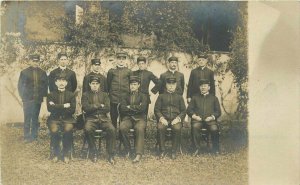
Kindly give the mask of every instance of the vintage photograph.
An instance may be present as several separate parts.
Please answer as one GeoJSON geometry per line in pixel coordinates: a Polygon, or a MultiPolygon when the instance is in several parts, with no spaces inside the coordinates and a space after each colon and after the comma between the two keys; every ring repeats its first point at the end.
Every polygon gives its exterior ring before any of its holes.
{"type": "Polygon", "coordinates": [[[248,112],[248,2],[196,1],[1,1],[1,28],[0,63],[1,87],[0,91],[1,109],[0,125],[1,131],[1,184],[114,184],[118,185],[139,184],[185,184],[238,185],[248,184],[248,112]]]}

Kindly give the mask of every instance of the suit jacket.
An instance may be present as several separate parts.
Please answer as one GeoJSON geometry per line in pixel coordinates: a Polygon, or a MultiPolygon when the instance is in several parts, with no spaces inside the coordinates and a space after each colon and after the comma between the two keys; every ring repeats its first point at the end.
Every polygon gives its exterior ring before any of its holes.
{"type": "Polygon", "coordinates": [[[31,101],[42,102],[43,98],[47,96],[48,86],[47,75],[45,71],[44,71],[40,68],[29,67],[21,71],[18,82],[18,91],[21,98],[23,102],[31,101]]]}
{"type": "Polygon", "coordinates": [[[118,68],[118,67],[114,69],[111,69],[108,71],[107,78],[108,89],[110,100],[113,103],[120,103],[123,98],[127,97],[127,96],[129,92],[129,78],[132,73],[131,70],[125,67],[123,68],[118,68]]]}
{"type": "MultiPolygon", "coordinates": [[[[133,71],[133,75],[135,76],[139,76],[141,80],[139,91],[147,95],[149,95],[149,85],[151,81],[156,85],[159,85],[159,79],[151,72],[147,70],[136,70],[138,71],[133,71]]],[[[155,92],[153,88],[151,91],[156,93],[157,93],[157,91],[155,92]]]]}
{"type": "Polygon", "coordinates": [[[90,73],[84,77],[83,82],[82,90],[84,92],[82,93],[89,92],[87,91],[91,90],[89,84],[90,75],[91,76],[98,76],[100,79],[100,85],[101,91],[106,92],[107,94],[108,90],[107,85],[107,80],[105,76],[99,73],[98,74],[93,72],[90,73]]]}
{"type": "Polygon", "coordinates": [[[193,96],[191,101],[188,106],[187,111],[187,113],[191,118],[193,114],[195,114],[199,116],[203,119],[213,115],[215,118],[216,120],[221,114],[221,110],[219,102],[217,97],[213,95],[209,94],[205,96],[198,93],[198,95],[193,96]]]}
{"type": "Polygon", "coordinates": [[[127,116],[133,116],[134,118],[141,119],[145,119],[145,112],[148,105],[147,101],[147,97],[145,94],[138,92],[136,93],[129,93],[127,97],[123,99],[120,105],[120,110],[122,117],[127,116]],[[130,108],[126,108],[129,104],[130,108]]]}
{"type": "Polygon", "coordinates": [[[57,90],[50,93],[47,97],[47,108],[50,113],[49,119],[70,119],[75,112],[76,106],[76,98],[74,93],[67,90],[61,92],[57,90]],[[64,104],[66,103],[70,103],[70,107],[68,108],[64,108],[64,104]],[[54,104],[55,105],[51,105],[50,102],[53,102],[54,104]]]}
{"type": "Polygon", "coordinates": [[[172,93],[167,92],[159,95],[156,101],[154,109],[154,113],[156,117],[158,120],[162,117],[163,117],[169,121],[171,121],[178,117],[183,121],[185,117],[186,113],[186,107],[182,96],[175,93],[176,92],[172,93]]]}
{"type": "Polygon", "coordinates": [[[66,87],[66,90],[73,92],[77,89],[77,81],[75,72],[70,69],[66,68],[65,70],[61,70],[59,67],[50,72],[48,79],[49,79],[49,88],[50,92],[56,91],[57,90],[57,86],[55,84],[55,77],[60,73],[64,72],[66,75],[67,81],[68,83],[66,87]]]}
{"type": "Polygon", "coordinates": [[[215,85],[214,76],[214,72],[206,67],[202,68],[198,67],[194,69],[191,72],[189,79],[187,91],[187,98],[191,98],[195,95],[200,93],[199,86],[199,80],[204,79],[206,79],[210,81],[210,94],[215,95],[215,85]]]}
{"type": "Polygon", "coordinates": [[[105,114],[109,113],[110,109],[110,102],[109,98],[107,94],[101,91],[95,93],[90,90],[84,93],[83,93],[81,101],[82,105],[82,109],[84,110],[86,114],[86,118],[89,119],[89,118],[94,119],[100,118],[103,119],[108,119],[107,115],[105,114]],[[102,108],[101,104],[105,105],[102,108]]]}
{"type": "Polygon", "coordinates": [[[156,85],[152,90],[152,92],[157,93],[155,92],[159,91],[159,94],[163,94],[163,93],[167,92],[166,87],[166,79],[170,77],[174,77],[176,78],[177,86],[175,92],[176,93],[182,96],[184,91],[185,82],[183,73],[181,73],[177,71],[176,70],[174,74],[169,70],[164,73],[160,75],[159,82],[160,80],[160,85],[156,85]]]}

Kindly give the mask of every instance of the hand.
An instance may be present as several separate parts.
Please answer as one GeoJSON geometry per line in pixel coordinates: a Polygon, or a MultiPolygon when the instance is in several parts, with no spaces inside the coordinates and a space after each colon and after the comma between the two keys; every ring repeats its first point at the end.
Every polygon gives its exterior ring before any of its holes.
{"type": "Polygon", "coordinates": [[[191,98],[187,98],[187,102],[190,103],[191,102],[191,98]]]}
{"type": "Polygon", "coordinates": [[[69,108],[70,107],[70,103],[65,103],[64,106],[64,108],[69,108]]]}
{"type": "Polygon", "coordinates": [[[202,118],[201,117],[196,115],[197,114],[193,114],[192,116],[192,120],[193,119],[197,121],[202,121],[202,118]]]}
{"type": "Polygon", "coordinates": [[[55,105],[54,102],[50,101],[49,104],[51,105],[55,105]]]}
{"type": "Polygon", "coordinates": [[[161,118],[160,121],[163,125],[167,126],[168,125],[168,121],[164,118],[161,118]]]}
{"type": "Polygon", "coordinates": [[[171,123],[171,125],[174,125],[180,122],[179,118],[175,118],[171,123]]]}
{"type": "Polygon", "coordinates": [[[210,116],[206,118],[205,121],[208,122],[214,120],[213,117],[210,116]]]}
{"type": "Polygon", "coordinates": [[[103,108],[104,106],[104,104],[100,104],[100,107],[103,108]]]}
{"type": "Polygon", "coordinates": [[[130,109],[130,105],[129,105],[125,107],[129,108],[127,109],[130,109]]]}
{"type": "Polygon", "coordinates": [[[110,119],[111,119],[110,113],[106,113],[107,118],[110,119]]]}

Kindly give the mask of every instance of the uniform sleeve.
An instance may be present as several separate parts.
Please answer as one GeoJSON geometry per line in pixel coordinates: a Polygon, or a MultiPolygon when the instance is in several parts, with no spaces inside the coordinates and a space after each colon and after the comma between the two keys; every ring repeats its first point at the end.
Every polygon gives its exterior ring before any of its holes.
{"type": "Polygon", "coordinates": [[[77,88],[77,81],[76,74],[73,70],[72,73],[71,80],[72,88],[72,92],[75,92],[77,88]]]}
{"type": "Polygon", "coordinates": [[[111,112],[110,111],[110,101],[108,95],[106,93],[102,93],[104,94],[104,107],[100,107],[100,111],[101,110],[105,113],[111,112]]]}
{"type": "Polygon", "coordinates": [[[48,78],[49,90],[51,92],[55,91],[57,89],[55,85],[55,76],[54,78],[55,74],[55,71],[51,71],[48,78]]]}
{"type": "Polygon", "coordinates": [[[151,72],[150,71],[151,75],[150,73],[150,79],[155,85],[151,90],[152,93],[156,94],[158,92],[156,91],[155,91],[154,87],[157,86],[159,86],[159,79],[151,72]]]}
{"type": "Polygon", "coordinates": [[[113,76],[111,68],[108,72],[107,77],[107,91],[110,92],[111,88],[111,84],[113,76]]]}
{"type": "Polygon", "coordinates": [[[24,84],[24,82],[25,84],[24,79],[25,81],[23,71],[21,71],[18,82],[18,91],[21,98],[23,99],[24,84]]]}
{"type": "Polygon", "coordinates": [[[85,77],[84,75],[82,89],[82,93],[84,93],[88,91],[88,84],[89,86],[88,80],[88,76],[86,75],[85,77]]]}
{"type": "Polygon", "coordinates": [[[159,118],[163,117],[163,115],[161,111],[162,109],[162,97],[163,96],[159,95],[155,103],[154,109],[154,113],[157,119],[161,119],[159,118]]]}
{"type": "Polygon", "coordinates": [[[54,96],[51,92],[49,95],[48,93],[47,100],[47,107],[48,111],[52,113],[55,112],[59,112],[63,111],[64,107],[63,104],[58,104],[50,105],[50,101],[51,102],[55,103],[54,96]]]}
{"type": "Polygon", "coordinates": [[[185,85],[185,81],[184,76],[185,75],[181,74],[181,84],[182,94],[180,95],[183,95],[185,85]]]}
{"type": "Polygon", "coordinates": [[[163,84],[162,80],[163,76],[161,73],[159,80],[158,78],[158,83],[156,84],[155,85],[151,90],[152,93],[155,94],[158,92],[162,93],[161,92],[161,91],[163,84]]]}
{"type": "Polygon", "coordinates": [[[119,108],[120,106],[120,112],[124,114],[129,113],[130,112],[129,108],[126,107],[129,105],[126,100],[126,98],[123,98],[121,101],[119,108]]]}
{"type": "Polygon", "coordinates": [[[145,113],[145,111],[148,105],[147,103],[147,99],[146,95],[142,94],[140,94],[141,96],[141,103],[138,105],[131,105],[130,108],[137,113],[145,113]]]}
{"type": "Polygon", "coordinates": [[[70,96],[71,96],[70,100],[71,101],[67,103],[70,103],[70,107],[68,108],[66,108],[66,112],[71,113],[69,114],[74,114],[76,109],[76,95],[74,93],[70,93],[69,97],[70,96]]]}
{"type": "Polygon", "coordinates": [[[213,115],[216,119],[221,116],[221,110],[218,98],[216,97],[214,97],[214,111],[213,115]]]}
{"type": "Polygon", "coordinates": [[[182,96],[178,97],[181,98],[179,100],[180,110],[180,114],[178,115],[181,119],[183,121],[185,117],[186,113],[186,108],[183,97],[182,96]]]}
{"type": "Polygon", "coordinates": [[[215,72],[211,71],[210,76],[210,85],[211,83],[210,87],[210,91],[212,95],[215,95],[215,86],[214,73],[215,72]]]}
{"type": "Polygon", "coordinates": [[[194,80],[193,73],[194,75],[194,70],[192,70],[190,74],[189,81],[188,80],[187,94],[187,98],[191,98],[192,96],[192,89],[194,85],[194,80]]]}
{"type": "Polygon", "coordinates": [[[82,96],[81,100],[83,112],[84,111],[87,113],[91,113],[97,110],[97,106],[94,104],[90,104],[88,98],[88,94],[86,93],[85,92],[82,96]]]}
{"type": "Polygon", "coordinates": [[[196,113],[195,112],[194,110],[196,106],[195,107],[196,102],[195,99],[197,98],[193,97],[191,101],[188,105],[187,109],[187,113],[189,117],[193,117],[191,116],[196,113]]]}
{"type": "Polygon", "coordinates": [[[42,96],[45,97],[47,96],[48,90],[48,82],[47,75],[45,71],[42,71],[42,96]]]}
{"type": "Polygon", "coordinates": [[[108,87],[107,80],[105,76],[103,76],[103,88],[102,88],[105,93],[108,93],[108,87]]]}

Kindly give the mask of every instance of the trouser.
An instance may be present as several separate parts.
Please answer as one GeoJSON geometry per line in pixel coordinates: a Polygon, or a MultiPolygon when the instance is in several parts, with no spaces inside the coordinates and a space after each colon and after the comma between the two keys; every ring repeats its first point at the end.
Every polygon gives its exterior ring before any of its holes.
{"type": "Polygon", "coordinates": [[[115,128],[116,129],[117,129],[117,125],[119,114],[118,107],[118,103],[110,103],[110,112],[112,124],[115,128]]]}
{"type": "Polygon", "coordinates": [[[130,141],[128,135],[128,133],[129,129],[133,128],[135,131],[135,150],[136,154],[141,154],[141,156],[144,152],[144,141],[146,124],[145,120],[141,119],[135,120],[131,117],[127,116],[125,116],[122,121],[120,125],[120,131],[122,139],[124,146],[127,151],[130,151],[130,141]]]}
{"type": "Polygon", "coordinates": [[[179,145],[180,144],[180,140],[181,134],[182,123],[180,122],[174,125],[169,124],[168,126],[164,125],[160,122],[159,122],[157,126],[158,128],[158,140],[160,152],[164,152],[165,150],[165,143],[166,131],[168,127],[171,127],[172,131],[172,153],[176,153],[179,145]]]}
{"type": "Polygon", "coordinates": [[[205,125],[210,133],[211,134],[212,146],[213,151],[219,151],[219,130],[217,124],[217,122],[215,121],[206,122],[202,121],[201,122],[195,121],[193,121],[191,122],[192,130],[193,136],[192,134],[192,139],[194,143],[196,148],[199,149],[200,147],[200,146],[201,128],[205,125]]]}
{"type": "Polygon", "coordinates": [[[94,135],[95,137],[95,131],[97,128],[101,129],[106,132],[106,148],[109,155],[114,155],[115,151],[116,134],[116,130],[114,126],[112,125],[110,121],[97,119],[91,119],[87,118],[87,120],[85,124],[85,128],[84,129],[86,134],[87,140],[91,153],[95,155],[96,153],[96,147],[95,140],[94,135]]]}
{"type": "Polygon", "coordinates": [[[29,102],[23,102],[24,120],[24,139],[31,139],[29,138],[36,139],[38,136],[38,129],[39,125],[38,118],[40,112],[41,104],[42,103],[38,102],[31,101],[29,102]]]}
{"type": "Polygon", "coordinates": [[[75,122],[74,121],[72,118],[68,119],[50,120],[49,120],[48,124],[49,126],[51,138],[50,145],[50,149],[51,149],[54,156],[60,156],[61,151],[60,144],[61,139],[63,148],[62,151],[63,156],[65,156],[69,157],[70,155],[71,149],[73,142],[73,126],[75,122]]]}

